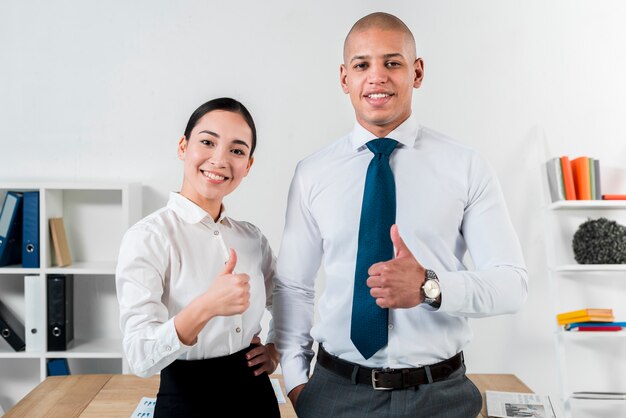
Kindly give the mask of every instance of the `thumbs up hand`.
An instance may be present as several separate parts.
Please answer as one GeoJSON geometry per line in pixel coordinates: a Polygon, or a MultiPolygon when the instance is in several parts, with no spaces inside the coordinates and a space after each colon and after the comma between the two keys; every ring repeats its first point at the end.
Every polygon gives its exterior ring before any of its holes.
{"type": "Polygon", "coordinates": [[[197,337],[208,321],[216,316],[230,316],[243,313],[249,307],[250,291],[249,276],[245,274],[238,274],[234,272],[237,262],[237,253],[230,248],[229,257],[222,271],[213,281],[207,290],[192,301],[175,316],[174,323],[180,341],[187,345],[194,345],[197,341],[197,337]]]}
{"type": "Polygon", "coordinates": [[[223,270],[221,274],[224,275],[232,274],[237,263],[237,255],[234,249],[231,248],[229,251],[229,258],[226,262],[223,270]]]}
{"type": "Polygon", "coordinates": [[[213,305],[214,315],[227,316],[243,313],[249,306],[250,292],[249,275],[242,273],[237,275],[234,271],[237,263],[237,255],[234,249],[230,249],[230,256],[225,265],[223,270],[215,279],[207,291],[203,296],[207,299],[205,303],[213,305]]]}
{"type": "Polygon", "coordinates": [[[369,277],[367,283],[372,297],[376,298],[377,305],[383,308],[411,308],[421,303],[423,299],[421,288],[425,279],[425,269],[415,258],[400,236],[397,225],[393,224],[390,230],[391,239],[395,248],[395,257],[391,260],[374,264],[368,269],[369,277]]]}

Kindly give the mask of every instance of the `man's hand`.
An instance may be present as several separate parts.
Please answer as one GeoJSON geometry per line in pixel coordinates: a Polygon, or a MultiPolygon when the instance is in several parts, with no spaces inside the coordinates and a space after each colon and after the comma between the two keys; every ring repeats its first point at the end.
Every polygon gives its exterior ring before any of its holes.
{"type": "Polygon", "coordinates": [[[370,295],[376,299],[376,304],[382,308],[411,308],[423,302],[421,288],[425,279],[425,269],[415,258],[400,236],[395,223],[390,230],[391,239],[396,250],[395,258],[389,261],[376,263],[368,269],[369,277],[366,284],[370,287],[370,295]]]}
{"type": "Polygon", "coordinates": [[[297,401],[299,396],[301,392],[304,388],[305,384],[302,384],[297,386],[289,392],[288,396],[294,408],[296,407],[297,401]]]}
{"type": "Polygon", "coordinates": [[[251,345],[255,346],[246,353],[246,357],[249,367],[254,368],[254,375],[257,376],[265,372],[269,374],[273,373],[277,368],[279,361],[279,355],[273,344],[262,345],[259,337],[255,336],[251,341],[251,345]]]}

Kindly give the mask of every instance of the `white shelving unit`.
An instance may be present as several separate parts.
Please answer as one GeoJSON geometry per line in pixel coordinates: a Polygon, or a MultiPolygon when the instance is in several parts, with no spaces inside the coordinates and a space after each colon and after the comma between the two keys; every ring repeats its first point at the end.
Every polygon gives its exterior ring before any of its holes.
{"type": "Polygon", "coordinates": [[[617,321],[626,321],[626,265],[582,265],[575,262],[572,244],[574,234],[582,223],[589,219],[607,218],[626,226],[626,201],[597,201],[560,201],[548,205],[546,211],[547,258],[549,271],[549,285],[552,304],[551,320],[554,325],[555,350],[559,373],[561,405],[566,418],[626,416],[626,400],[581,400],[573,397],[574,392],[626,392],[626,331],[612,332],[564,332],[555,320],[558,313],[587,308],[612,308],[617,321]]]}
{"type": "MultiPolygon", "coordinates": [[[[39,192],[40,268],[23,268],[19,265],[0,267],[0,299],[25,323],[24,276],[37,276],[45,283],[48,274],[72,274],[74,278],[74,343],[65,351],[50,351],[44,350],[37,352],[27,351],[15,352],[7,342],[0,338],[0,405],[6,412],[25,395],[47,377],[47,360],[54,358],[67,358],[71,374],[92,373],[122,373],[123,362],[119,316],[114,277],[117,257],[122,236],[129,227],[141,218],[141,185],[136,183],[0,183],[0,205],[9,190],[39,192]],[[48,218],[63,217],[73,263],[66,267],[53,266],[48,218]]],[[[40,327],[46,335],[47,325],[42,323],[40,327]]],[[[44,294],[41,303],[46,304],[44,294]]]]}

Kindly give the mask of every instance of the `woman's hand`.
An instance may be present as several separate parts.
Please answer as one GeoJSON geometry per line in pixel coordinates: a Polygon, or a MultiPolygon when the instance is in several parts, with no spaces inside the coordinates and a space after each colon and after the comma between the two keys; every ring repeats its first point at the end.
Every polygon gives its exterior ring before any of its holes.
{"type": "Polygon", "coordinates": [[[279,355],[273,344],[262,345],[259,337],[255,336],[252,340],[251,343],[254,347],[247,352],[246,357],[249,367],[254,368],[254,375],[258,376],[264,373],[270,374],[275,371],[279,363],[279,355]]]}
{"type": "Polygon", "coordinates": [[[249,276],[245,274],[235,274],[234,269],[237,262],[237,253],[230,248],[230,256],[224,267],[223,271],[215,278],[207,291],[195,299],[175,316],[174,323],[179,339],[183,344],[192,345],[196,343],[198,335],[209,320],[216,316],[230,316],[244,313],[250,305],[250,291],[249,276]]]}

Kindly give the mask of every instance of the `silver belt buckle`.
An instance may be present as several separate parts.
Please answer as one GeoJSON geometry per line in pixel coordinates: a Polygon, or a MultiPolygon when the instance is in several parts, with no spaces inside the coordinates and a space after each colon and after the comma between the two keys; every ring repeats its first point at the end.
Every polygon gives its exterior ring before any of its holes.
{"type": "Polygon", "coordinates": [[[391,390],[394,388],[378,386],[377,383],[379,380],[376,376],[377,373],[381,373],[386,371],[383,369],[373,369],[371,373],[372,386],[374,390],[391,390]]]}

